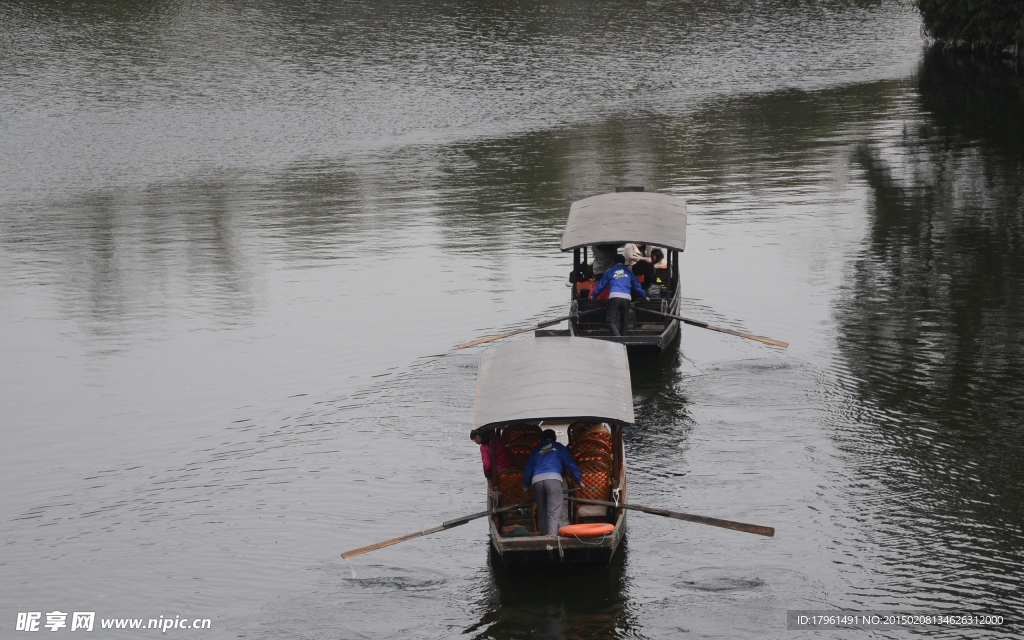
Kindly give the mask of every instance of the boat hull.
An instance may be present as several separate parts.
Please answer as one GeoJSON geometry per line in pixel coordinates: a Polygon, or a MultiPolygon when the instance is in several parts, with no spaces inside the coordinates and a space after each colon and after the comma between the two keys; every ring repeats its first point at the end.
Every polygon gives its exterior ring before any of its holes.
{"type": "Polygon", "coordinates": [[[538,536],[506,537],[500,536],[492,520],[490,527],[491,542],[506,567],[529,567],[591,565],[608,565],[613,558],[625,534],[626,515],[623,511],[616,522],[616,530],[604,536],[596,538],[587,538],[538,536]]]}
{"type": "MultiPolygon", "coordinates": [[[[559,524],[595,524],[614,525],[614,530],[602,536],[538,536],[539,524],[535,509],[526,508],[488,517],[491,545],[506,567],[542,567],[584,565],[606,566],[611,562],[625,535],[627,510],[618,507],[583,505],[577,502],[572,494],[577,491],[603,492],[616,502],[627,502],[627,473],[623,434],[624,422],[598,424],[599,430],[605,437],[593,437],[594,445],[603,440],[610,448],[600,445],[582,449],[580,453],[578,487],[566,492],[559,514],[559,524]],[[520,528],[529,535],[518,536],[507,533],[520,528]],[[589,487],[581,485],[584,480],[589,487]]],[[[510,488],[509,481],[522,482],[522,473],[517,464],[526,462],[522,452],[516,443],[521,438],[530,438],[530,428],[514,431],[507,449],[515,465],[492,477],[488,485],[488,509],[494,509],[496,505],[523,503],[525,496],[510,488]]],[[[546,420],[541,422],[566,446],[583,437],[573,431],[573,423],[580,421],[577,417],[569,420],[546,420]]],[[[602,351],[618,351],[618,357],[626,360],[621,350],[602,347],[602,351]]],[[[576,494],[582,497],[595,497],[587,494],[576,494]]],[[[527,426],[520,424],[510,428],[527,426]]]]}
{"type": "Polygon", "coordinates": [[[679,322],[673,319],[663,332],[657,334],[647,333],[631,333],[624,336],[611,336],[606,332],[600,333],[581,331],[577,334],[567,329],[561,330],[552,330],[540,329],[535,331],[535,337],[544,337],[577,335],[581,337],[593,338],[625,345],[630,355],[649,355],[658,356],[670,346],[677,336],[679,331],[679,322]]]}
{"type": "MultiPolygon", "coordinates": [[[[630,355],[650,355],[657,356],[669,348],[679,333],[680,321],[673,319],[667,319],[663,322],[651,322],[657,317],[648,313],[644,319],[644,324],[637,329],[634,322],[625,336],[614,336],[605,328],[603,314],[600,319],[583,322],[577,319],[571,320],[569,329],[557,330],[539,329],[535,331],[535,337],[558,336],[575,336],[602,340],[625,345],[630,355]],[[657,329],[649,329],[650,325],[656,325],[657,329]]],[[[677,292],[666,307],[661,307],[664,313],[679,314],[680,299],[677,292]]],[[[573,301],[573,312],[580,310],[581,302],[573,301]]],[[[640,307],[634,312],[642,315],[644,310],[640,307]]],[[[594,303],[588,301],[587,306],[594,303]]]]}

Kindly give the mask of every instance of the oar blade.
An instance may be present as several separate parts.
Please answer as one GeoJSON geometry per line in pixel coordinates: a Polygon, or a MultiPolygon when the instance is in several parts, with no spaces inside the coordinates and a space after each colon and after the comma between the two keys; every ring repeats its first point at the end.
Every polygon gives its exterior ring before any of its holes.
{"type": "Polygon", "coordinates": [[[384,548],[405,541],[444,530],[444,525],[409,534],[352,550],[342,553],[341,558],[346,559],[384,548]]]}
{"type": "Polygon", "coordinates": [[[706,328],[717,331],[760,342],[767,344],[784,348],[788,348],[789,343],[784,342],[760,336],[730,330],[709,325],[706,328]]]}
{"type": "Polygon", "coordinates": [[[500,339],[539,329],[545,327],[573,318],[576,315],[571,315],[543,322],[531,327],[489,337],[480,339],[457,345],[457,348],[461,349],[470,347],[500,339]]]}
{"type": "Polygon", "coordinates": [[[513,335],[513,333],[508,333],[476,340],[469,342],[457,345],[457,348],[462,349],[474,346],[496,340],[513,335]]]}
{"type": "Polygon", "coordinates": [[[569,497],[568,500],[582,503],[634,510],[656,515],[733,530],[774,538],[775,528],[709,517],[670,511],[665,509],[654,508],[625,503],[617,503],[569,497]]]}
{"type": "Polygon", "coordinates": [[[606,311],[602,308],[598,308],[580,313],[575,313],[565,316],[542,322],[534,326],[510,332],[476,340],[457,345],[457,349],[462,349],[504,338],[539,329],[557,324],[561,322],[575,318],[581,318],[596,313],[606,311]]]}
{"type": "Polygon", "coordinates": [[[733,530],[769,537],[774,537],[775,531],[774,527],[769,527],[758,525],[695,515],[666,511],[664,515],[668,517],[733,530]]]}
{"type": "Polygon", "coordinates": [[[685,324],[748,339],[783,348],[788,348],[789,343],[751,334],[745,333],[722,327],[710,325],[708,323],[672,314],[663,313],[658,311],[645,309],[644,311],[658,315],[675,319],[680,321],[685,324]]]}
{"type": "Polygon", "coordinates": [[[341,553],[342,558],[346,559],[383,548],[422,536],[428,535],[459,526],[463,525],[473,520],[530,505],[533,501],[527,501],[472,514],[444,522],[439,526],[395,538],[341,553]]]}

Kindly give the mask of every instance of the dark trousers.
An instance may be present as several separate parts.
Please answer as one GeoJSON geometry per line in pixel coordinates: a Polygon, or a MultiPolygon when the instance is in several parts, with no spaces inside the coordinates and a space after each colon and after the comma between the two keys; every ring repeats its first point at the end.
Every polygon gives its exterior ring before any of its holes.
{"type": "Polygon", "coordinates": [[[606,314],[606,321],[613,336],[626,335],[627,331],[628,316],[631,300],[623,298],[609,298],[606,314]]]}

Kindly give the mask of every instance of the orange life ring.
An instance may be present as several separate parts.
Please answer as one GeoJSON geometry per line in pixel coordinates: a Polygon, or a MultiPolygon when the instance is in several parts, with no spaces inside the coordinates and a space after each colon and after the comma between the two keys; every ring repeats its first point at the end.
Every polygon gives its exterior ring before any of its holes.
{"type": "Polygon", "coordinates": [[[565,526],[561,527],[558,531],[559,535],[565,537],[590,537],[606,535],[615,531],[615,526],[611,524],[601,523],[590,523],[588,524],[581,524],[565,526]]]}

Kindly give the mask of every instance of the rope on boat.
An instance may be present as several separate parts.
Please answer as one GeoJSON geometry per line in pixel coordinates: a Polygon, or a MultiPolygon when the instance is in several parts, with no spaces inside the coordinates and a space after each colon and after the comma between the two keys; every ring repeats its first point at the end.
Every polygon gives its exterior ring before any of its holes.
{"type": "MultiPolygon", "coordinates": [[[[604,541],[608,534],[607,533],[602,535],[601,540],[597,542],[588,542],[584,541],[575,534],[572,535],[581,543],[587,545],[600,545],[604,543],[604,541]]],[[[561,548],[559,545],[560,550],[561,552],[561,548]]]]}

